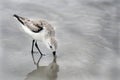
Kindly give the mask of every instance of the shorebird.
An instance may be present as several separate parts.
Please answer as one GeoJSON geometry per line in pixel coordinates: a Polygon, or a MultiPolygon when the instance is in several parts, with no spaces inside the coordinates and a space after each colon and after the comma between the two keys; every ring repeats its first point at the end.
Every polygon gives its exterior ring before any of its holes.
{"type": "Polygon", "coordinates": [[[56,56],[57,42],[55,36],[55,31],[51,24],[46,20],[42,19],[31,19],[24,17],[19,16],[15,14],[13,16],[21,23],[23,30],[33,38],[32,45],[31,53],[33,58],[33,56],[34,50],[33,52],[34,45],[35,45],[38,51],[41,55],[43,55],[41,51],[38,46],[37,41],[39,41],[44,42],[47,47],[52,50],[53,56],[56,56]]]}

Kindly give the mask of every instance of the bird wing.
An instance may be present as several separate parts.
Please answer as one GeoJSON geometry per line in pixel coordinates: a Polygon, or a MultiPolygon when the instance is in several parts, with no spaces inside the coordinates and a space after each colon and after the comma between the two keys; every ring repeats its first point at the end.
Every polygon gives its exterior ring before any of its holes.
{"type": "Polygon", "coordinates": [[[33,32],[37,32],[36,33],[41,31],[42,29],[43,31],[43,27],[38,24],[36,24],[34,28],[35,29],[32,29],[33,32]]]}
{"type": "Polygon", "coordinates": [[[33,26],[28,25],[27,27],[32,31],[36,33],[41,32],[39,31],[43,30],[43,26],[41,22],[41,24],[36,23],[34,24],[33,25],[33,26]]]}

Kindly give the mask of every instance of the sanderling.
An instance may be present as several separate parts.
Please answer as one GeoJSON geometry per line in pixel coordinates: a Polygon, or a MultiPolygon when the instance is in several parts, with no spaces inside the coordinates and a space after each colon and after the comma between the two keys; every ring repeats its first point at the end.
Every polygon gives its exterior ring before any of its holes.
{"type": "Polygon", "coordinates": [[[15,14],[13,16],[20,22],[24,31],[31,36],[32,36],[33,40],[32,42],[32,46],[31,53],[33,58],[33,53],[34,53],[33,49],[34,45],[35,45],[41,55],[43,55],[39,48],[37,44],[37,41],[41,41],[45,43],[48,48],[52,50],[53,56],[56,56],[57,42],[55,38],[55,31],[51,24],[49,23],[48,22],[48,21],[42,19],[38,19],[34,20],[36,19],[31,19],[19,16],[15,14]]]}

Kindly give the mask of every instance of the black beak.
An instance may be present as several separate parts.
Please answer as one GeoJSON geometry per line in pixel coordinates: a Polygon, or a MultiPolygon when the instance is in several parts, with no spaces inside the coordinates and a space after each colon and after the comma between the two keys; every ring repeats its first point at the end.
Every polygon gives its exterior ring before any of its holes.
{"type": "Polygon", "coordinates": [[[19,16],[15,14],[14,13],[13,17],[18,18],[16,19],[24,25],[24,21],[23,23],[24,18],[19,16]]]}
{"type": "Polygon", "coordinates": [[[53,51],[53,56],[56,57],[56,51],[53,51]]]}
{"type": "Polygon", "coordinates": [[[15,14],[14,13],[13,17],[19,18],[19,16],[15,14]]]}

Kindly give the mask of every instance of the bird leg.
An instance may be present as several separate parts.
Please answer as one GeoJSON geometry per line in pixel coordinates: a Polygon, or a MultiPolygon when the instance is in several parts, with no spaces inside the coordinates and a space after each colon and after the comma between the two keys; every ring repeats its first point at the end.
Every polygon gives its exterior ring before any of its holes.
{"type": "Polygon", "coordinates": [[[31,53],[38,53],[38,52],[33,50],[34,46],[35,40],[32,41],[32,46],[31,53]]]}
{"type": "Polygon", "coordinates": [[[35,45],[42,57],[42,55],[43,55],[39,48],[37,44],[37,40],[35,43],[35,45]]]}
{"type": "Polygon", "coordinates": [[[36,64],[33,53],[35,53],[33,51],[35,40],[32,41],[32,46],[31,53],[33,60],[34,64],[36,64]]]}
{"type": "Polygon", "coordinates": [[[31,53],[35,53],[33,52],[34,44],[35,40],[32,41],[32,46],[31,53]]]}

